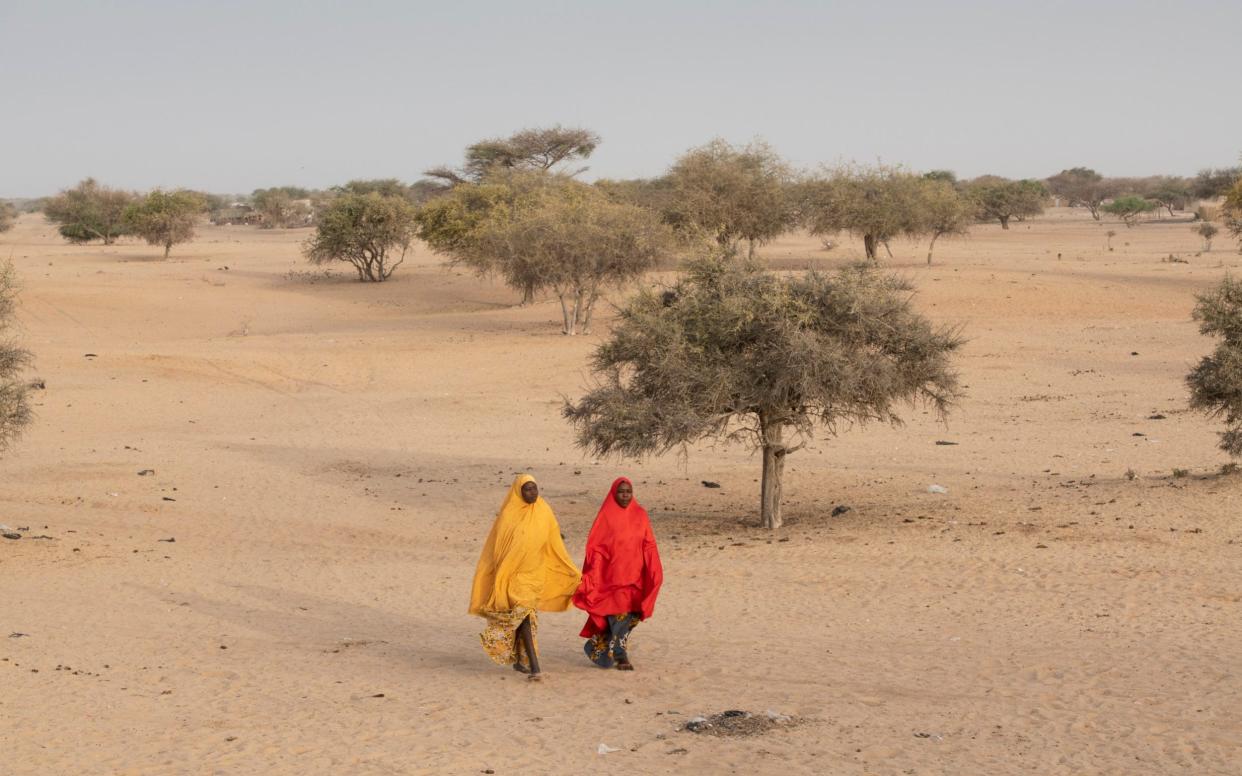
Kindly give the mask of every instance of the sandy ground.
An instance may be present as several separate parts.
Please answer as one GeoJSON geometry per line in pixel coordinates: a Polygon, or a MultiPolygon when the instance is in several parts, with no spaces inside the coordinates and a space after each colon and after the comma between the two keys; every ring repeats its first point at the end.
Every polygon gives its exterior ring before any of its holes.
{"type": "MultiPolygon", "coordinates": [[[[938,320],[961,324],[970,340],[959,360],[969,395],[946,425],[915,408],[905,429],[868,428],[821,440],[789,459],[786,527],[774,535],[754,528],[759,461],[743,449],[698,445],[686,457],[598,464],[575,451],[558,405],[585,385],[584,361],[599,337],[561,338],[554,303],[519,308],[506,288],[443,268],[432,254],[417,252],[388,284],[366,285],[308,268],[297,251],[306,233],[208,227],[166,261],[148,245],[68,246],[33,215],[0,238],[0,257],[11,257],[22,278],[21,336],[38,357],[37,423],[0,465],[0,523],[29,529],[21,541],[0,541],[0,771],[6,774],[777,773],[892,774],[1242,774],[1242,476],[1219,476],[1214,424],[1187,411],[1183,374],[1210,346],[1190,322],[1193,294],[1242,264],[1230,241],[1201,256],[1187,224],[1153,223],[1129,230],[1063,211],[1006,231],[983,225],[967,240],[941,240],[931,269],[920,246],[895,242],[891,265],[918,285],[917,305],[938,320]],[[538,686],[488,662],[476,641],[481,622],[465,614],[470,576],[492,515],[516,471],[532,471],[557,512],[575,557],[611,478],[629,472],[660,538],[667,580],[654,618],[634,635],[635,674],[593,669],[580,654],[579,614],[545,615],[540,633],[547,680],[538,686]],[[749,738],[718,738],[679,730],[690,717],[734,709],[797,715],[803,724],[749,738]]],[[[792,237],[764,249],[774,268],[833,267],[861,253],[852,240],[827,253],[812,238],[792,237]]]]}

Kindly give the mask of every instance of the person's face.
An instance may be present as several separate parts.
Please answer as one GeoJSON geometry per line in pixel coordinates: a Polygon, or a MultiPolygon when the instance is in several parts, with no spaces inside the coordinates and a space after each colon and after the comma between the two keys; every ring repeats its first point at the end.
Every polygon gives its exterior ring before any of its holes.
{"type": "Polygon", "coordinates": [[[633,498],[633,492],[632,485],[628,482],[622,482],[616,487],[614,498],[617,504],[623,508],[627,508],[633,498]]]}
{"type": "Polygon", "coordinates": [[[522,497],[525,503],[530,504],[535,503],[538,498],[539,492],[537,484],[533,481],[528,481],[522,485],[521,490],[522,497]]]}

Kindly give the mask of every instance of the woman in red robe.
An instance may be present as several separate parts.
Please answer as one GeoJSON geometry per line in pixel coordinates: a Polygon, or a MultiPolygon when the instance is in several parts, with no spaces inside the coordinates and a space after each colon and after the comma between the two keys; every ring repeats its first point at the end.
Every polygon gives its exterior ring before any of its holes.
{"type": "Polygon", "coordinates": [[[602,668],[616,667],[621,670],[634,670],[627,653],[628,636],[637,623],[651,617],[663,577],[662,567],[655,539],[646,510],[634,500],[632,482],[626,477],[615,480],[597,515],[587,540],[581,583],[573,598],[574,605],[588,612],[589,617],[580,635],[588,639],[583,648],[589,659],[602,668]]]}

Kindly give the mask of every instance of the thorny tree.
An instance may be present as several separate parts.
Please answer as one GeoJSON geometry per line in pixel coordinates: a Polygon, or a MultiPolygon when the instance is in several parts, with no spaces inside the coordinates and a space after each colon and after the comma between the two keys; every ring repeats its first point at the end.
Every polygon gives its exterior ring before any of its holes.
{"type": "Polygon", "coordinates": [[[163,257],[167,258],[173,245],[190,241],[194,238],[196,225],[206,210],[206,199],[200,194],[189,190],[163,191],[156,189],[126,209],[126,225],[128,231],[139,236],[149,244],[162,246],[164,250],[163,257]]]}
{"type": "Polygon", "coordinates": [[[533,170],[547,172],[567,161],[589,158],[601,141],[599,134],[583,128],[568,128],[557,125],[552,127],[523,129],[506,138],[496,138],[480,141],[466,148],[466,161],[461,169],[442,166],[426,170],[424,174],[452,186],[469,182],[479,183],[496,170],[533,170]]]}
{"type": "Polygon", "coordinates": [[[1224,418],[1227,429],[1220,434],[1220,448],[1235,458],[1242,457],[1242,282],[1228,276],[1214,289],[1198,296],[1193,314],[1202,335],[1222,338],[1213,353],[1203,358],[1186,378],[1191,392],[1190,407],[1214,418],[1224,418]]]}
{"type": "Polygon", "coordinates": [[[598,347],[591,362],[597,385],[576,403],[566,402],[563,415],[576,427],[578,444],[596,455],[656,455],[700,439],[715,438],[745,442],[763,451],[760,517],[765,528],[782,525],[781,499],[783,470],[786,456],[804,446],[818,425],[834,435],[849,425],[874,421],[900,424],[897,403],[926,401],[943,416],[959,396],[958,380],[949,358],[964,342],[956,331],[936,326],[912,309],[906,284],[866,268],[851,268],[831,277],[814,272],[789,278],[766,272],[745,259],[713,258],[691,261],[686,276],[667,291],[642,291],[622,313],[610,339],[598,347]]]}

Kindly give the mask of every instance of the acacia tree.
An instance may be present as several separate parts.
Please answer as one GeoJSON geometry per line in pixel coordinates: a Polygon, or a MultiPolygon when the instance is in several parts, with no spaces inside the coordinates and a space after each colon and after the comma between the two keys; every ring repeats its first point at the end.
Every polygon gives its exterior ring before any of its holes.
{"type": "Polygon", "coordinates": [[[748,242],[748,256],[753,258],[756,246],[764,244],[791,228],[797,219],[797,212],[791,194],[792,172],[788,165],[765,143],[757,141],[738,148],[722,140],[718,139],[683,154],[672,166],[667,176],[671,191],[666,203],[666,221],[680,227],[693,227],[713,236],[722,247],[734,252],[742,239],[748,242]]]}
{"type": "Polygon", "coordinates": [[[102,186],[94,178],[86,178],[74,188],[63,190],[57,195],[44,201],[42,209],[47,220],[59,226],[59,234],[71,243],[80,244],[99,239],[106,245],[112,244],[127,230],[126,211],[138,198],[134,193],[102,186]]]}
{"type": "Polygon", "coordinates": [[[16,208],[10,203],[6,201],[0,201],[0,233],[7,231],[15,225],[18,213],[16,208]]]}
{"type": "Polygon", "coordinates": [[[923,179],[899,168],[880,165],[875,167],[848,166],[831,170],[826,175],[806,181],[801,186],[802,214],[810,232],[820,237],[847,231],[863,239],[866,258],[874,262],[878,260],[878,247],[896,236],[916,237],[927,232],[928,227],[921,215],[920,192],[923,179]]]}
{"type": "Polygon", "coordinates": [[[1122,218],[1127,227],[1134,227],[1140,223],[1139,216],[1157,209],[1158,204],[1137,195],[1128,195],[1115,198],[1107,204],[1100,207],[1099,210],[1122,218]]]}
{"type": "Polygon", "coordinates": [[[1047,179],[1048,188],[1054,194],[1065,198],[1069,206],[1086,206],[1094,219],[1099,221],[1101,207],[1105,201],[1117,193],[1116,184],[1090,168],[1077,167],[1065,170],[1047,179]]]}
{"type": "Polygon", "coordinates": [[[935,243],[940,236],[966,234],[975,216],[975,204],[968,199],[962,196],[946,177],[933,177],[930,172],[920,180],[917,187],[917,217],[923,222],[920,230],[930,235],[927,257],[927,264],[931,265],[935,243]]]}
{"type": "Polygon", "coordinates": [[[496,170],[532,170],[548,172],[558,165],[573,160],[589,158],[601,141],[599,135],[585,128],[568,128],[557,125],[552,127],[523,129],[506,138],[485,139],[467,147],[465,165],[458,170],[444,165],[427,170],[424,174],[453,186],[469,182],[478,183],[496,170]]]}
{"type": "Polygon", "coordinates": [[[0,452],[4,451],[30,421],[32,416],[27,396],[28,386],[19,380],[19,376],[32,359],[29,352],[17,346],[8,336],[15,305],[16,283],[12,264],[7,263],[0,265],[0,452]]]}
{"type": "Polygon", "coordinates": [[[126,211],[126,226],[128,231],[139,236],[151,245],[162,245],[164,249],[163,257],[167,258],[173,245],[191,241],[195,235],[195,227],[205,210],[207,204],[199,193],[183,189],[169,192],[157,189],[147,194],[145,198],[129,206],[126,211]]]}
{"type": "Polygon", "coordinates": [[[315,233],[304,243],[303,251],[308,260],[317,264],[343,260],[354,266],[360,281],[382,282],[388,279],[404,259],[416,232],[416,208],[407,198],[399,196],[386,196],[373,192],[368,194],[344,194],[332,200],[320,216],[315,233]]]}
{"type": "Polygon", "coordinates": [[[985,175],[974,179],[965,186],[966,195],[975,203],[977,217],[981,220],[998,220],[1004,230],[1008,230],[1010,218],[1022,218],[1041,214],[1044,210],[1044,204],[1048,192],[1040,182],[1028,179],[1012,180],[997,176],[985,175]]]}
{"type": "Polygon", "coordinates": [[[1156,203],[1167,211],[1171,218],[1174,214],[1175,209],[1185,210],[1192,197],[1191,189],[1193,184],[1188,179],[1174,176],[1154,176],[1137,181],[1136,193],[1156,203]]]}
{"type": "Polygon", "coordinates": [[[943,415],[959,396],[958,380],[949,359],[963,342],[955,331],[937,327],[911,308],[906,284],[871,270],[854,268],[830,277],[816,272],[786,277],[762,271],[754,262],[716,257],[690,262],[686,276],[666,291],[644,290],[624,309],[610,339],[598,347],[590,363],[597,385],[576,403],[566,402],[562,413],[575,426],[578,444],[597,455],[651,456],[706,438],[745,442],[764,452],[759,514],[764,527],[781,526],[782,475],[786,457],[806,444],[817,426],[834,435],[848,425],[874,420],[899,425],[898,403],[925,401],[943,415]]]}
{"type": "Polygon", "coordinates": [[[1203,358],[1186,378],[1191,393],[1190,408],[1206,413],[1211,418],[1225,418],[1226,430],[1220,434],[1220,448],[1233,457],[1242,457],[1242,282],[1227,276],[1215,289],[1197,296],[1193,317],[1199,323],[1200,334],[1222,338],[1213,353],[1203,358]]]}

